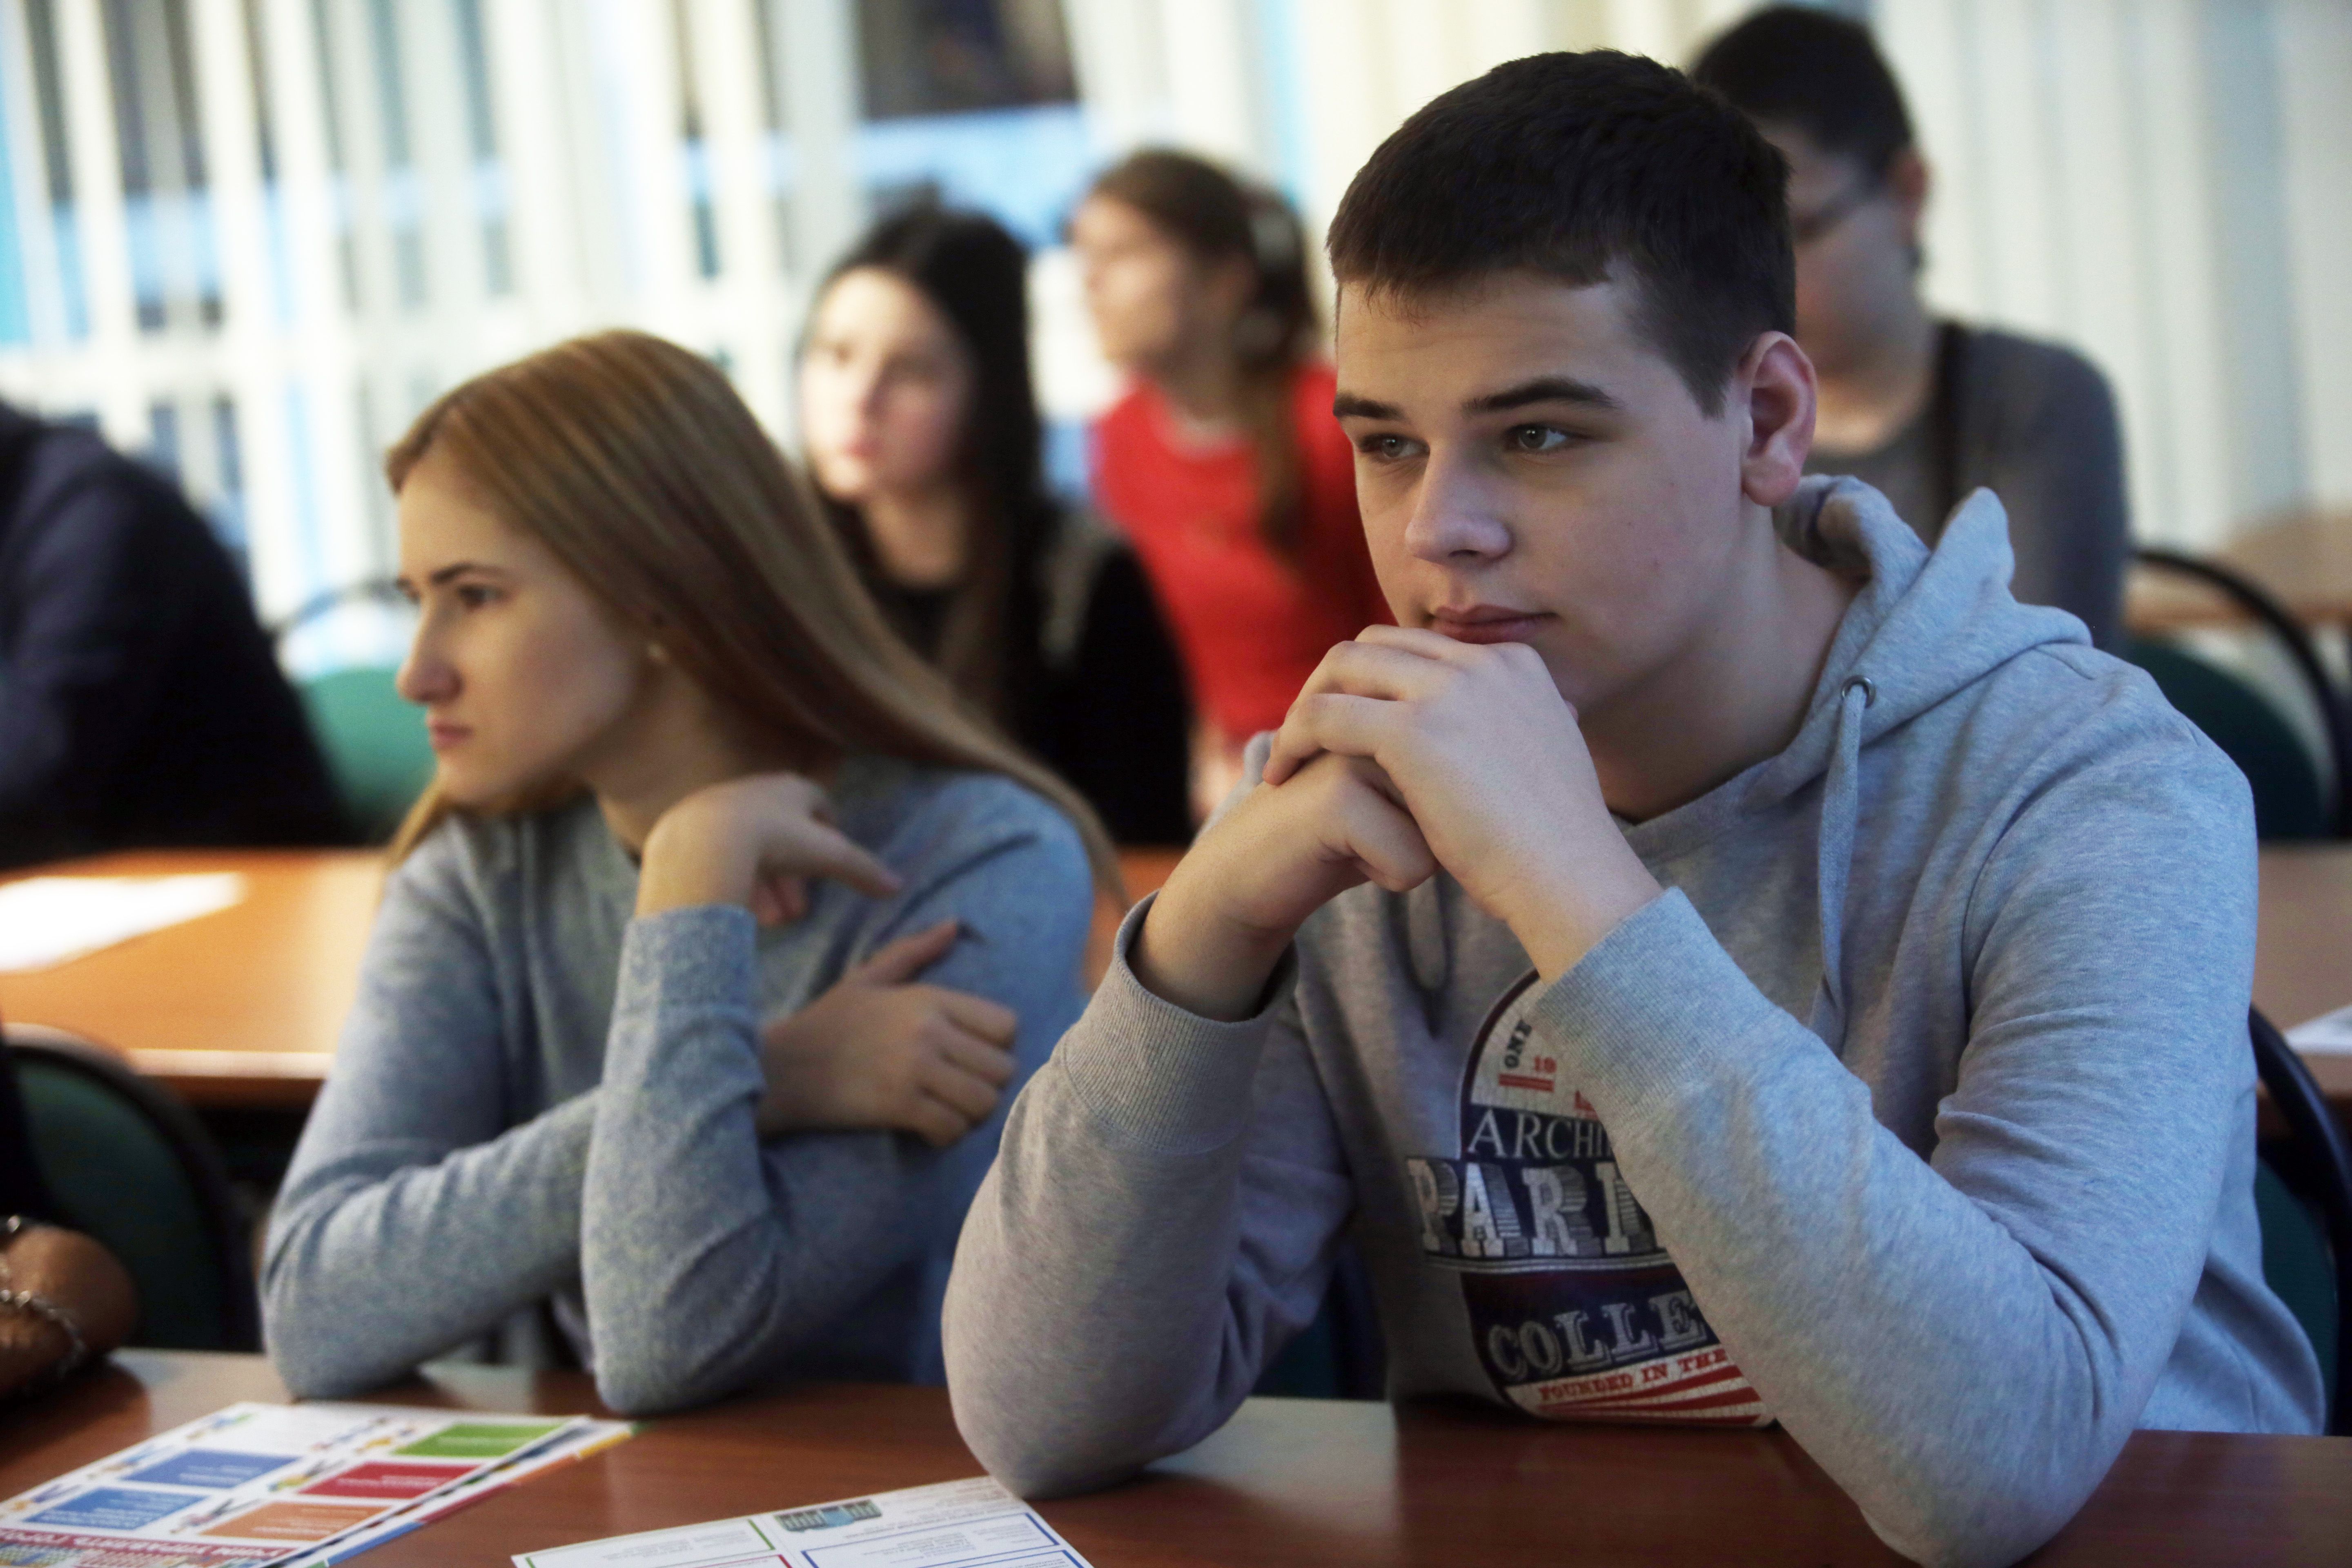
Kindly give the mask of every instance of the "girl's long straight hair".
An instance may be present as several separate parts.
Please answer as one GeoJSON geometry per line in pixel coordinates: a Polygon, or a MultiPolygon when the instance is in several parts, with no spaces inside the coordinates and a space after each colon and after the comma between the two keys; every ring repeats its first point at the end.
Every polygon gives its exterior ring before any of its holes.
{"type": "Polygon", "coordinates": [[[1241,370],[1239,421],[1247,431],[1257,467],[1261,535],[1278,557],[1296,559],[1305,519],[1304,463],[1293,403],[1297,370],[1317,346],[1319,326],[1307,279],[1303,237],[1297,215],[1273,192],[1247,186],[1218,166],[1191,153],[1146,148],[1101,173],[1087,193],[1130,206],[1206,265],[1238,258],[1251,267],[1255,288],[1234,328],[1232,348],[1241,370]]]}
{"type": "MultiPolygon", "coordinates": [[[[970,358],[973,380],[956,453],[957,479],[966,499],[965,566],[951,589],[934,660],[958,691],[1008,731],[1017,734],[1043,673],[1038,646],[1044,615],[1040,562],[1055,522],[1042,467],[1042,429],[1031,374],[1026,253],[1018,240],[990,216],[923,204],[880,220],[827,275],[819,300],[847,274],[868,269],[893,276],[917,290],[945,318],[970,358]]],[[[885,579],[869,535],[856,509],[822,494],[818,497],[864,574],[877,584],[885,579]]]]}
{"type": "MultiPolygon", "coordinates": [[[[572,340],[474,377],[435,401],[385,456],[385,474],[395,494],[428,452],[440,454],[497,517],[539,540],[627,626],[662,647],[677,668],[745,726],[775,736],[796,752],[880,754],[922,764],[998,773],[1047,798],[1077,826],[1099,884],[1116,898],[1121,890],[1114,851],[1092,811],[1067,784],[999,734],[891,632],[801,480],[714,363],[643,331],[612,331],[572,340]]],[[[436,782],[413,807],[392,848],[397,862],[456,809],[436,782]]],[[[576,785],[550,780],[530,804],[541,805],[576,785]]]]}

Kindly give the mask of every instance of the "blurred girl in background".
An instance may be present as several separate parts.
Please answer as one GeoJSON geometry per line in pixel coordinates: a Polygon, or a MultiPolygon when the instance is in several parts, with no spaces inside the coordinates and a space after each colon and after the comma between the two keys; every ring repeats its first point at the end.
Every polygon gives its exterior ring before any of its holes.
{"type": "Polygon", "coordinates": [[[940,1301],[962,1214],[994,1151],[1002,1105],[1076,1015],[1094,869],[1108,885],[1110,847],[1076,796],[978,721],[888,630],[807,494],[716,366],[658,338],[614,331],[562,344],[469,381],[431,405],[386,458],[398,511],[401,583],[423,612],[399,684],[427,712],[438,772],[402,833],[351,1017],[271,1220],[264,1276],[268,1346],[296,1394],[355,1393],[519,1321],[542,1302],[616,1410],[673,1409],[782,1375],[938,1381],[940,1301]]]}
{"type": "Polygon", "coordinates": [[[1044,487],[1040,423],[1030,375],[1025,255],[1017,240],[987,216],[923,206],[880,222],[834,270],[814,308],[800,362],[800,415],[809,469],[867,586],[904,637],[974,705],[1075,784],[1122,844],[1181,844],[1191,836],[1185,784],[1189,720],[1181,669],[1134,554],[1087,518],[1057,510],[1044,487]]]}
{"type": "Polygon", "coordinates": [[[1096,428],[1096,496],[1107,514],[1131,540],[1170,614],[1200,718],[1193,752],[1195,810],[1205,815],[1238,778],[1241,749],[1252,733],[1278,727],[1298,689],[1331,646],[1391,617],[1371,570],[1356,507],[1351,447],[1331,414],[1335,376],[1316,356],[1318,335],[1297,219],[1274,195],[1249,191],[1214,165],[1185,153],[1147,150],[1102,174],[1073,216],[1069,235],[1083,271],[1087,302],[1106,356],[1132,377],[1132,387],[1096,428]]]}

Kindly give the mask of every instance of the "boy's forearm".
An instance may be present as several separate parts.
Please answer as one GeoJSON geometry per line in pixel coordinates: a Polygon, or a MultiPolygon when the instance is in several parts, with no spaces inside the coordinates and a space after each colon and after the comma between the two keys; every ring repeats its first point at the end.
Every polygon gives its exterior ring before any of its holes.
{"type": "MultiPolygon", "coordinates": [[[[1607,1126],[1622,1169],[1723,1341],[1769,1406],[1900,1550],[1933,1561],[2028,1551],[2074,1512],[2127,1434],[2178,1329],[2201,1257],[2196,1182],[2185,1180],[2105,1226],[2093,1206],[2120,1198],[2054,1169],[2075,1210],[2032,1250],[2004,1219],[2000,1202],[2017,1181],[1972,1193],[1919,1158],[1875,1120],[1868,1090],[1809,1029],[1758,993],[1677,895],[1618,931],[1541,1004],[1544,1026],[1607,1126]],[[2124,1233],[2137,1220],[2150,1233],[2138,1260],[2142,1297],[2126,1296],[2108,1268],[2120,1251],[2097,1235],[2124,1233]]],[[[2030,1125],[2014,1125],[1996,1140],[2034,1142],[2030,1125]]],[[[2200,1163],[2184,1133],[2180,1166],[2200,1163]]]]}
{"type": "Polygon", "coordinates": [[[1198,1439],[1220,1423],[1253,1384],[1265,1331],[1297,1310],[1254,1298],[1235,1277],[1236,1237],[1244,1225],[1243,1166],[1255,1077],[1272,1024],[1266,1016],[1223,1024],[1185,1014],[1142,987],[1124,960],[1145,912],[1138,911],[1122,932],[1118,956],[1089,1008],[1013,1106],[997,1161],[969,1214],[950,1285],[944,1328],[950,1386],[962,1435],[989,1469],[1023,1492],[1063,1491],[1099,1483],[1198,1439]]]}

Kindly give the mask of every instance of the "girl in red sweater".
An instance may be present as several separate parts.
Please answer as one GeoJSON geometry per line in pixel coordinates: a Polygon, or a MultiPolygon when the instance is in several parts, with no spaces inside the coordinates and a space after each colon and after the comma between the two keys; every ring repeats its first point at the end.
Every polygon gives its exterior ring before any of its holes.
{"type": "Polygon", "coordinates": [[[1332,416],[1333,373],[1314,354],[1319,333],[1307,282],[1299,223],[1274,195],[1250,192],[1216,166],[1185,153],[1147,150],[1100,175],[1072,219],[1070,237],[1083,270],[1087,302],[1106,356],[1133,377],[1133,386],[1096,427],[1096,498],[1132,542],[1163,604],[1188,669],[1198,721],[1193,765],[1195,810],[1205,814],[1238,778],[1241,748],[1256,731],[1275,729],[1328,647],[1391,617],[1371,571],[1356,506],[1351,447],[1332,416]]]}

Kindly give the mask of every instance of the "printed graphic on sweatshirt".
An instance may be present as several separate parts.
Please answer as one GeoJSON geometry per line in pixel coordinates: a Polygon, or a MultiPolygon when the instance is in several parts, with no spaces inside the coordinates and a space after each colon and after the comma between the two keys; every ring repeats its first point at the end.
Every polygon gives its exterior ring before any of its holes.
{"type": "Polygon", "coordinates": [[[1529,1010],[1538,993],[1532,972],[1498,1000],[1474,1043],[1460,1094],[1461,1158],[1409,1158],[1406,1170],[1418,1203],[1421,1245],[1429,1261],[1458,1272],[1480,1362],[1500,1395],[1533,1415],[1557,1419],[1664,1421],[1738,1426],[1768,1425],[1772,1418],[1714,1332],[1618,1169],[1606,1129],[1534,1035],[1529,1010]]]}

